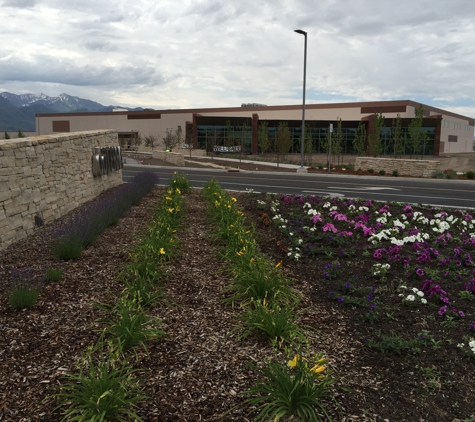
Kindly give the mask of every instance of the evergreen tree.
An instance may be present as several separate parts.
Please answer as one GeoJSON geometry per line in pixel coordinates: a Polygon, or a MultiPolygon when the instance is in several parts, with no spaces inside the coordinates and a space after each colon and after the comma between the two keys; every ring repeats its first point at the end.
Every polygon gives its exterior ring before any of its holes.
{"type": "Polygon", "coordinates": [[[340,162],[340,158],[342,153],[343,147],[343,143],[344,137],[342,129],[342,122],[341,117],[339,120],[338,118],[337,128],[335,132],[332,137],[331,151],[333,156],[338,158],[337,159],[338,165],[340,162]]]}
{"type": "Polygon", "coordinates": [[[304,149],[304,153],[307,157],[309,159],[308,161],[311,166],[312,162],[313,144],[313,139],[309,129],[308,126],[305,126],[305,136],[304,149]]]}
{"type": "Polygon", "coordinates": [[[245,121],[242,125],[241,135],[240,144],[240,163],[242,159],[242,154],[244,149],[247,144],[248,133],[249,133],[248,127],[248,123],[246,122],[245,121]]]}
{"type": "Polygon", "coordinates": [[[258,130],[258,145],[261,150],[261,152],[264,156],[270,149],[271,145],[271,140],[269,139],[268,122],[264,121],[260,123],[258,130]]]}
{"type": "Polygon", "coordinates": [[[225,146],[229,148],[233,146],[234,141],[233,132],[233,128],[230,120],[227,120],[226,123],[226,131],[225,142],[225,146]]]}
{"type": "Polygon", "coordinates": [[[393,149],[393,157],[399,157],[403,154],[404,150],[404,139],[402,130],[402,126],[400,114],[398,114],[396,119],[393,119],[391,131],[391,137],[390,137],[393,149]]]}
{"type": "Polygon", "coordinates": [[[382,149],[381,136],[381,130],[384,126],[384,118],[382,114],[374,113],[373,127],[373,131],[369,134],[368,139],[368,146],[367,151],[369,156],[376,157],[381,154],[382,149]]]}
{"type": "Polygon", "coordinates": [[[409,135],[409,143],[411,147],[413,154],[417,157],[420,150],[421,144],[425,144],[427,140],[427,134],[422,130],[423,118],[423,108],[420,103],[419,106],[415,111],[415,118],[411,122],[408,127],[409,135]]]}
{"type": "Polygon", "coordinates": [[[4,135],[4,139],[10,139],[10,136],[5,130],[4,135]]]}
{"type": "Polygon", "coordinates": [[[360,156],[364,156],[366,152],[365,150],[366,136],[366,127],[364,123],[360,122],[357,129],[354,140],[353,141],[353,147],[356,155],[360,156]]]}
{"type": "Polygon", "coordinates": [[[25,136],[21,130],[19,130],[17,136],[19,138],[24,138],[25,136]]]}
{"type": "Polygon", "coordinates": [[[290,131],[288,127],[288,122],[280,122],[278,128],[275,143],[275,147],[277,155],[277,165],[279,165],[279,159],[280,155],[286,155],[289,151],[292,145],[292,141],[290,131]]]}

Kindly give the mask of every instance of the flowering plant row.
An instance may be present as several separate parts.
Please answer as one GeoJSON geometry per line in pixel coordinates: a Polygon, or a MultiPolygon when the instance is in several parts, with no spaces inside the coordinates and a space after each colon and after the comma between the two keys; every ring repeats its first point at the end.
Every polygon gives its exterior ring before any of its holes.
{"type": "Polygon", "coordinates": [[[303,345],[309,346],[306,327],[297,324],[297,318],[302,311],[297,310],[300,300],[300,293],[291,286],[292,282],[281,273],[282,262],[272,263],[262,255],[256,242],[253,228],[246,225],[243,212],[238,208],[236,199],[228,195],[215,180],[211,180],[203,189],[208,205],[210,217],[214,225],[217,239],[225,243],[222,249],[222,254],[227,270],[232,278],[226,290],[229,295],[225,300],[232,303],[238,302],[243,312],[239,315],[240,325],[234,330],[239,332],[238,339],[253,335],[260,335],[269,338],[276,349],[284,347],[285,353],[290,354],[292,349],[297,349],[298,353],[286,363],[281,363],[278,359],[270,360],[265,368],[254,367],[263,377],[253,386],[242,394],[248,397],[243,406],[255,406],[259,412],[254,420],[258,421],[277,420],[284,416],[296,417],[302,420],[316,421],[320,419],[320,412],[329,417],[321,400],[334,389],[333,384],[335,380],[325,365],[326,359],[319,354],[308,358],[302,354],[303,345]]]}
{"type": "Polygon", "coordinates": [[[176,232],[183,214],[183,201],[180,189],[173,186],[173,181],[179,180],[183,190],[188,189],[180,175],[173,177],[171,184],[166,190],[153,215],[147,231],[129,255],[129,259],[120,273],[119,280],[126,286],[116,304],[112,305],[100,303],[95,305],[107,313],[107,317],[97,323],[103,327],[98,343],[88,349],[83,358],[78,364],[79,373],[66,375],[64,384],[60,385],[60,391],[56,396],[59,402],[58,408],[65,407],[64,416],[84,420],[123,420],[124,416],[143,421],[134,411],[139,401],[148,398],[141,393],[140,385],[134,374],[135,370],[128,362],[130,358],[127,353],[137,345],[142,345],[146,352],[146,341],[161,339],[166,335],[161,320],[147,316],[147,307],[161,299],[163,267],[167,261],[177,255],[177,245],[176,232]]]}
{"type": "Polygon", "coordinates": [[[452,210],[395,203],[382,203],[370,200],[364,200],[295,195],[263,195],[256,198],[257,206],[271,216],[273,222],[287,238],[286,244],[281,247],[288,259],[305,262],[317,260],[322,263],[321,280],[331,286],[329,297],[339,304],[367,308],[359,315],[367,322],[378,323],[388,319],[384,316],[400,310],[393,303],[408,307],[431,321],[434,314],[445,328],[450,328],[455,341],[459,343],[475,329],[474,297],[475,293],[475,220],[469,211],[463,210],[452,210]]]}

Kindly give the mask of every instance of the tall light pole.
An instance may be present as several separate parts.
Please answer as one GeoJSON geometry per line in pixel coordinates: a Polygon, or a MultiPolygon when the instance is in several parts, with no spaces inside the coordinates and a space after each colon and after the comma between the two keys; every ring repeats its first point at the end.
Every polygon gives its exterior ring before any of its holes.
{"type": "Polygon", "coordinates": [[[306,81],[306,70],[307,48],[307,32],[302,30],[298,29],[293,31],[295,32],[304,35],[305,39],[304,44],[304,60],[303,83],[303,95],[302,118],[302,127],[301,134],[302,132],[301,143],[301,164],[300,171],[304,171],[304,158],[305,136],[305,103],[306,81]]]}

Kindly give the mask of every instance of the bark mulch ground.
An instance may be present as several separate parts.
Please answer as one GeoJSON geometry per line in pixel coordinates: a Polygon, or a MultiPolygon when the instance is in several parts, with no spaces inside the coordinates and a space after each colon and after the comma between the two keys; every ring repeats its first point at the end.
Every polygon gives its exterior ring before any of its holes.
{"type": "MultiPolygon", "coordinates": [[[[147,343],[148,355],[140,348],[131,360],[141,380],[143,392],[151,398],[140,403],[138,413],[145,421],[252,421],[247,410],[238,409],[222,415],[244,400],[240,394],[256,381],[257,375],[248,363],[262,364],[275,354],[267,341],[251,338],[239,341],[232,329],[236,325],[239,309],[223,303],[224,289],[229,279],[218,256],[219,247],[210,236],[213,230],[208,224],[200,191],[196,190],[186,197],[187,211],[182,227],[177,233],[181,250],[180,257],[167,266],[164,301],[150,310],[150,315],[163,319],[168,337],[164,340],[147,343]]],[[[147,225],[164,188],[157,187],[113,227],[108,228],[91,248],[86,249],[79,260],[55,263],[48,246],[48,227],[44,227],[25,241],[16,243],[0,254],[0,278],[8,282],[10,268],[32,268],[41,275],[51,266],[64,268],[64,277],[58,282],[45,284],[36,305],[29,310],[15,310],[8,305],[2,286],[0,301],[0,421],[60,421],[61,415],[50,395],[58,391],[62,374],[76,371],[76,363],[86,349],[97,341],[99,334],[97,320],[105,315],[92,303],[97,302],[115,303],[123,287],[116,279],[121,267],[127,260],[128,252],[147,225]]],[[[427,394],[420,394],[410,382],[405,368],[388,365],[387,360],[369,352],[358,338],[349,315],[315,288],[314,267],[284,260],[283,271],[295,281],[295,287],[303,292],[302,323],[311,326],[310,340],[313,351],[321,351],[328,357],[329,365],[339,380],[337,384],[353,389],[353,393],[338,391],[335,396],[340,407],[329,401],[326,407],[335,421],[453,421],[455,413],[449,410],[441,415],[439,407],[433,413],[417,400],[427,401],[427,394]]],[[[276,262],[283,258],[277,246],[281,240],[275,228],[257,225],[258,240],[262,250],[276,262]]],[[[250,222],[257,222],[258,210],[245,194],[236,194],[250,222]]],[[[460,406],[465,406],[466,395],[460,397],[460,406]]],[[[450,390],[443,390],[448,397],[450,390]]]]}

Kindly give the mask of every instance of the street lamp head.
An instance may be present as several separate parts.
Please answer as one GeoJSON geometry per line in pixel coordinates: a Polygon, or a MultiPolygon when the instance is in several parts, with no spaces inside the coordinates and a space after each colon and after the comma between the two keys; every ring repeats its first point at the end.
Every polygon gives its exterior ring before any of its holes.
{"type": "Polygon", "coordinates": [[[296,29],[298,30],[294,30],[294,32],[301,34],[305,36],[307,35],[307,32],[303,31],[304,30],[296,29]]]}

